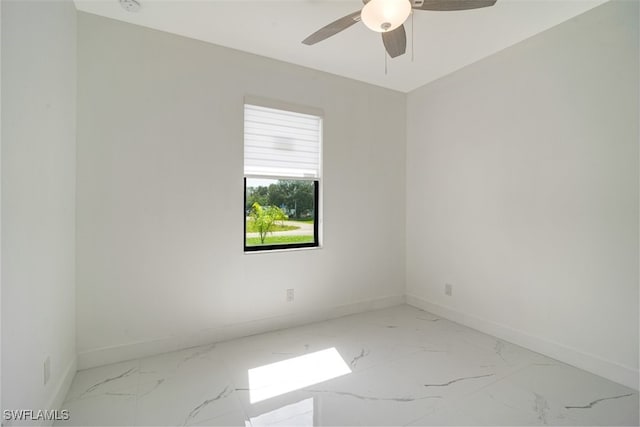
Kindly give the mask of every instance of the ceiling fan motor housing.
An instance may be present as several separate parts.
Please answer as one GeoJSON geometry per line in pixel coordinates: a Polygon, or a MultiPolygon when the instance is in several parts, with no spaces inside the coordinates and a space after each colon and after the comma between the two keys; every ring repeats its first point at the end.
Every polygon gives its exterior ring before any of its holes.
{"type": "Polygon", "coordinates": [[[411,12],[412,4],[409,0],[371,0],[364,5],[361,13],[362,19],[366,26],[372,30],[378,32],[388,32],[394,30],[404,23],[411,12]]]}

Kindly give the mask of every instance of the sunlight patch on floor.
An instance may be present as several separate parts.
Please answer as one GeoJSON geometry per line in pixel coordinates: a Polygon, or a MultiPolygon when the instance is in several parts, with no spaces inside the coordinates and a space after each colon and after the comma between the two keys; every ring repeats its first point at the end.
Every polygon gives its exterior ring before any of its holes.
{"type": "Polygon", "coordinates": [[[250,402],[255,403],[296,390],[350,373],[351,370],[335,348],[331,348],[248,370],[250,393],[250,402]]]}

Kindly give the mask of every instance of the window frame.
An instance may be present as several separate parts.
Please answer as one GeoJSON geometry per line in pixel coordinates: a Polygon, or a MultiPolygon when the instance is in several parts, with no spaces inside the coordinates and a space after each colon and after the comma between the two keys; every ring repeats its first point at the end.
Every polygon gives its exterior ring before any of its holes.
{"type": "Polygon", "coordinates": [[[246,218],[247,184],[247,178],[256,178],[250,175],[244,175],[244,194],[243,213],[244,217],[243,226],[243,241],[244,251],[247,253],[252,253],[264,251],[268,251],[288,249],[301,249],[318,248],[320,247],[319,218],[319,205],[320,179],[314,179],[286,178],[268,177],[275,179],[280,179],[304,181],[310,181],[314,183],[314,241],[305,243],[270,244],[247,246],[246,227],[247,223],[246,218]]]}
{"type": "MultiPolygon", "coordinates": [[[[302,176],[272,176],[248,174],[243,170],[244,195],[243,200],[243,246],[245,254],[266,253],[277,251],[316,249],[322,248],[322,196],[324,128],[324,113],[321,109],[288,103],[252,96],[244,96],[243,111],[246,105],[251,105],[295,113],[315,116],[320,120],[319,137],[319,146],[318,173],[316,177],[302,176]],[[246,219],[247,187],[247,180],[252,178],[280,180],[305,181],[310,181],[314,183],[314,237],[314,242],[299,243],[271,244],[247,246],[247,223],[246,219]]],[[[247,120],[243,118],[243,123],[247,120]]],[[[243,142],[243,150],[245,149],[243,142]]]]}

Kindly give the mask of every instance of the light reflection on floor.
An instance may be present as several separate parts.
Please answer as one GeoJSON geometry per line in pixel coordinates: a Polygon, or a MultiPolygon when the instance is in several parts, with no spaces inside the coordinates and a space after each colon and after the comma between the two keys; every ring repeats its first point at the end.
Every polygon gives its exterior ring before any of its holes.
{"type": "Polygon", "coordinates": [[[351,370],[335,348],[330,348],[301,356],[262,366],[248,370],[250,394],[250,403],[255,403],[299,389],[351,373],[351,370]]]}
{"type": "Polygon", "coordinates": [[[305,427],[310,427],[314,426],[314,398],[309,398],[298,402],[278,408],[258,416],[252,417],[245,424],[246,427],[288,426],[305,427]]]}

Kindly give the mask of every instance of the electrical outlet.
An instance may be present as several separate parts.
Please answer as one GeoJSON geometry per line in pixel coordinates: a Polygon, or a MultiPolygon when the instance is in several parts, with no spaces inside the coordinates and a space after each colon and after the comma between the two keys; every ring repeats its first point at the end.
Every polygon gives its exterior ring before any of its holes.
{"type": "Polygon", "coordinates": [[[44,384],[45,386],[48,382],[50,378],[51,369],[50,366],[50,358],[48,355],[44,362],[43,367],[43,374],[44,384]]]}
{"type": "Polygon", "coordinates": [[[452,285],[448,283],[446,283],[445,286],[445,295],[450,296],[452,296],[452,285]]]}
{"type": "Polygon", "coordinates": [[[293,302],[294,300],[294,289],[287,289],[286,292],[286,301],[289,302],[293,302]]]}

